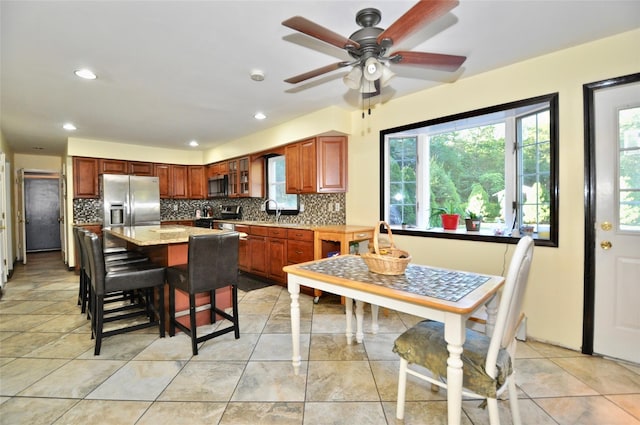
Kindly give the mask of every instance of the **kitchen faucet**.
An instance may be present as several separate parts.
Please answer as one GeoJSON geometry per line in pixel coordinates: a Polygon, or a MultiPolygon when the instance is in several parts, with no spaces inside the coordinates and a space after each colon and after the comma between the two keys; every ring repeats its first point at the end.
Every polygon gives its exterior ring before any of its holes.
{"type": "Polygon", "coordinates": [[[275,222],[278,223],[281,212],[279,208],[278,202],[275,199],[269,198],[264,201],[265,208],[269,202],[273,202],[275,205],[275,222]]]}

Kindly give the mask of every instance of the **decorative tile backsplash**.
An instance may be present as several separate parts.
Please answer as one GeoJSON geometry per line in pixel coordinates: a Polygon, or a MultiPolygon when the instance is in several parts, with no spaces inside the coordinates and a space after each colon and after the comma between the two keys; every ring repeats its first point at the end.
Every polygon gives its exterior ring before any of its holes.
{"type": "MultiPolygon", "coordinates": [[[[204,205],[210,205],[214,210],[214,215],[218,215],[221,205],[240,205],[242,209],[242,219],[249,221],[272,221],[274,217],[260,210],[265,198],[226,198],[222,199],[200,200],[187,200],[161,199],[160,206],[161,220],[173,220],[194,219],[196,210],[202,209],[204,205]]],[[[346,224],[345,203],[345,194],[340,192],[335,194],[320,194],[300,195],[300,204],[304,206],[304,211],[296,215],[282,215],[279,221],[285,223],[295,223],[316,225],[327,224],[346,224]]],[[[74,199],[73,206],[74,223],[86,223],[101,222],[102,201],[98,199],[74,199]]]]}

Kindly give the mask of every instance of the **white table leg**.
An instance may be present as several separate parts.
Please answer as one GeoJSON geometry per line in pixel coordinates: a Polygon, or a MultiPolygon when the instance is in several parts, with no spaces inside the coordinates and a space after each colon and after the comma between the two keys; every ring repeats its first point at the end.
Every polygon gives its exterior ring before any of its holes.
{"type": "Polygon", "coordinates": [[[379,305],[371,304],[372,324],[372,332],[373,334],[377,334],[379,329],[378,320],[379,305]]]}
{"type": "Polygon", "coordinates": [[[463,363],[461,359],[461,355],[463,351],[462,347],[466,338],[464,321],[461,316],[453,314],[445,314],[445,338],[449,355],[447,362],[447,393],[448,425],[459,425],[461,421],[462,397],[463,374],[462,369],[463,363]]]}
{"type": "Polygon", "coordinates": [[[352,325],[353,317],[353,299],[346,297],[344,297],[345,307],[346,331],[346,336],[348,346],[352,343],[353,331],[352,325]]]}
{"type": "Polygon", "coordinates": [[[364,302],[356,299],[356,341],[362,344],[364,336],[363,328],[364,306],[364,302]]]}
{"type": "Polygon", "coordinates": [[[292,362],[295,374],[298,375],[301,363],[300,346],[300,307],[299,302],[300,286],[298,283],[291,281],[293,280],[292,276],[289,276],[288,289],[291,299],[291,320],[292,342],[293,353],[292,362]]]}

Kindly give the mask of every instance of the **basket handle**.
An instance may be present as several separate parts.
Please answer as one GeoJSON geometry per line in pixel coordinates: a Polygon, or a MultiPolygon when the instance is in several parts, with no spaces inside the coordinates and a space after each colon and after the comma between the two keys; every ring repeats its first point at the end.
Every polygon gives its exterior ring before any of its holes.
{"type": "Polygon", "coordinates": [[[386,221],[379,221],[377,225],[375,226],[374,231],[374,235],[373,240],[374,250],[375,254],[379,254],[379,244],[378,240],[380,232],[380,228],[383,224],[387,229],[387,233],[391,246],[391,248],[395,248],[395,246],[390,226],[386,221]]]}

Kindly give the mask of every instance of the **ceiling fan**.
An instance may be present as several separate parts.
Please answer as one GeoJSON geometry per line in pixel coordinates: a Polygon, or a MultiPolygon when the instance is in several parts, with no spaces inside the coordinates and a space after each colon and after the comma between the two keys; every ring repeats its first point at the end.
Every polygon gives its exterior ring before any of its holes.
{"type": "Polygon", "coordinates": [[[338,62],[286,79],[285,82],[295,84],[344,67],[353,66],[352,70],[342,79],[349,88],[361,91],[363,98],[374,96],[380,93],[380,87],[384,87],[394,75],[387,65],[410,65],[446,71],[456,71],[466,59],[465,56],[409,51],[396,51],[387,55],[388,50],[417,29],[441,17],[459,4],[458,0],[421,0],[385,30],[375,26],[381,21],[381,12],[374,8],[368,8],[358,11],[355,21],[361,28],[347,38],[309,20],[300,16],[291,17],[281,23],[285,26],[347,51],[354,60],[338,62]]]}

